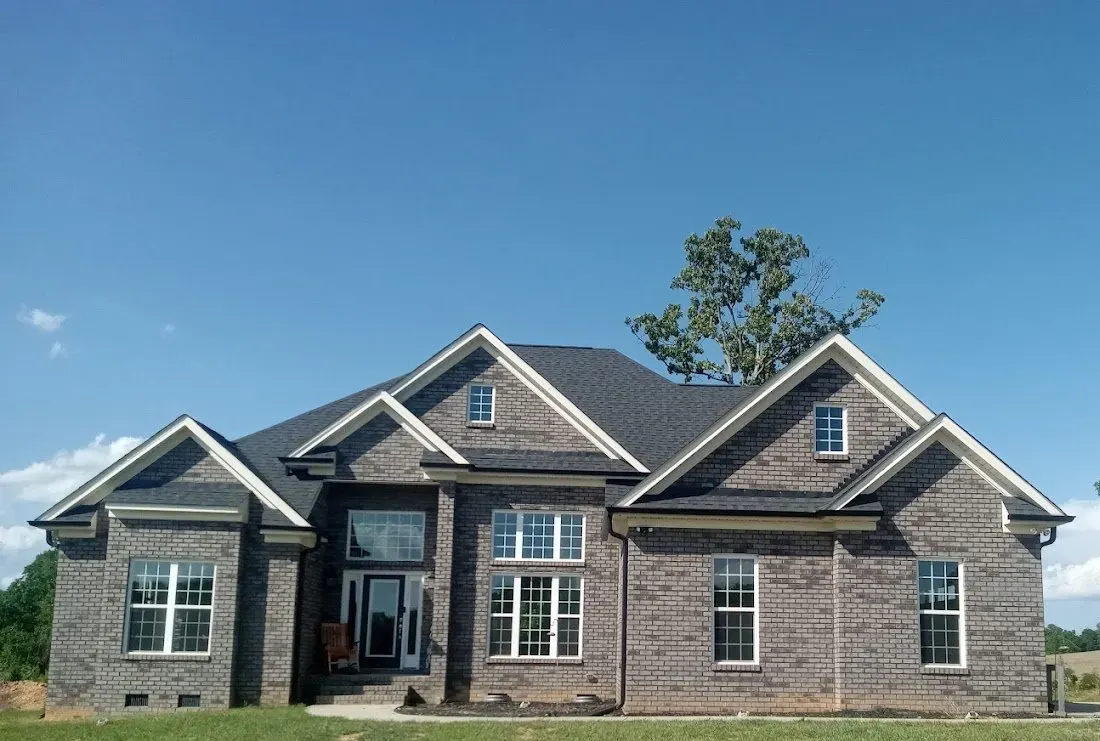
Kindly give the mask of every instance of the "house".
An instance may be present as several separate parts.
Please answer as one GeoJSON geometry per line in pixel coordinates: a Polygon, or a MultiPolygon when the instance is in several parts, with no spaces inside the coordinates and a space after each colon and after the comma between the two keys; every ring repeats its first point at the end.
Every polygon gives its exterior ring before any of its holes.
{"type": "Polygon", "coordinates": [[[335,702],[472,699],[503,691],[515,699],[566,701],[584,693],[621,700],[627,713],[790,713],[893,708],[966,712],[1046,712],[1041,548],[1070,517],[948,416],[934,413],[843,335],[828,336],[758,388],[676,384],[610,349],[506,344],[480,324],[405,374],[234,441],[183,415],[32,521],[60,549],[48,696],[49,713],[286,703],[302,699],[335,702]],[[321,623],[348,624],[359,661],[329,675],[320,640],[321,623]]]}

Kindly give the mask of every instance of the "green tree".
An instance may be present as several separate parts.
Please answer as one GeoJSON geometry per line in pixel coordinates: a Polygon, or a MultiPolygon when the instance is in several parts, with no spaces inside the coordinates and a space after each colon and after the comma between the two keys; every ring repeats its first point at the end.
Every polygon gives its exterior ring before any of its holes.
{"type": "Polygon", "coordinates": [[[681,375],[689,382],[695,375],[728,383],[760,384],[831,331],[849,334],[875,316],[885,297],[866,288],[857,292],[856,303],[837,313],[825,306],[833,297],[823,297],[830,273],[828,262],[810,260],[810,251],[802,237],[771,228],[758,229],[752,236],[733,237],[741,230],[741,222],[724,216],[701,236],[691,233],[684,242],[686,263],[673,280],[670,287],[690,293],[686,309],[679,303],[668,304],[661,315],[647,313],[625,319],[631,330],[673,375],[681,375]],[[707,348],[717,345],[717,358],[707,357],[707,348]]]}
{"type": "Polygon", "coordinates": [[[56,579],[57,551],[49,550],[36,557],[7,589],[0,591],[0,680],[42,679],[47,671],[53,611],[54,589],[56,579]]]}

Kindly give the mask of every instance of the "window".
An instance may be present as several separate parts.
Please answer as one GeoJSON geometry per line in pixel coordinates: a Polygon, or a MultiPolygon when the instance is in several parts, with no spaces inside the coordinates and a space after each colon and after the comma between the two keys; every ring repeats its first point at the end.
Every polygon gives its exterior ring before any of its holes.
{"type": "Polygon", "coordinates": [[[348,538],[347,559],[363,560],[418,562],[423,560],[425,513],[388,511],[348,511],[348,538]]]}
{"type": "Polygon", "coordinates": [[[962,579],[962,566],[958,561],[938,560],[921,560],[918,564],[918,600],[920,631],[921,663],[927,665],[963,666],[965,653],[962,614],[963,608],[962,579]]]}
{"type": "Polygon", "coordinates": [[[815,453],[828,453],[843,454],[847,452],[846,415],[846,407],[816,404],[814,408],[815,424],[815,453]]]}
{"type": "Polygon", "coordinates": [[[581,644],[582,578],[578,576],[531,576],[493,575],[491,579],[489,656],[508,657],[580,657],[581,644]]]}
{"type": "Polygon", "coordinates": [[[757,602],[757,565],[755,556],[715,557],[713,565],[714,662],[729,662],[756,663],[758,659],[757,602]]]}
{"type": "Polygon", "coordinates": [[[129,585],[130,593],[126,632],[126,647],[128,652],[184,653],[207,653],[209,649],[212,615],[215,565],[203,563],[176,563],[140,560],[131,562],[129,585]]]}
{"type": "Polygon", "coordinates": [[[148,694],[126,694],[124,697],[124,707],[148,707],[148,694]]]}
{"type": "Polygon", "coordinates": [[[197,694],[180,694],[178,697],[178,708],[196,708],[201,707],[201,696],[197,694]]]}
{"type": "Polygon", "coordinates": [[[493,514],[492,526],[493,540],[493,558],[498,559],[583,561],[584,515],[567,513],[498,511],[493,514]]]}
{"type": "Polygon", "coordinates": [[[489,385],[471,385],[469,389],[468,412],[468,421],[474,423],[492,423],[494,419],[494,387],[489,385]]]}

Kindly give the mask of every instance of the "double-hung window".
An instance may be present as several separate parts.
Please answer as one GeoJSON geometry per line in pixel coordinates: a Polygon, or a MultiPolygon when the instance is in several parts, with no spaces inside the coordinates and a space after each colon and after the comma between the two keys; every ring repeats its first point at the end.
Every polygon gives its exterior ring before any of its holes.
{"type": "Polygon", "coordinates": [[[348,533],[347,558],[357,560],[415,562],[423,561],[425,518],[424,512],[372,511],[353,511],[348,512],[348,533]]]}
{"type": "Polygon", "coordinates": [[[493,558],[542,561],[583,561],[584,516],[580,514],[545,512],[522,512],[508,510],[494,512],[492,522],[493,558]]]}
{"type": "Polygon", "coordinates": [[[490,424],[494,422],[494,412],[495,390],[491,385],[473,385],[469,386],[468,407],[468,422],[476,424],[490,424]]]}
{"type": "Polygon", "coordinates": [[[209,653],[212,620],[215,566],[207,563],[136,560],[130,564],[125,644],[127,652],[176,653],[209,653]]]}
{"type": "Polygon", "coordinates": [[[757,583],[757,562],[755,556],[720,556],[713,559],[713,653],[715,662],[736,663],[758,663],[759,650],[757,583]]]}
{"type": "Polygon", "coordinates": [[[493,657],[579,657],[581,650],[581,624],[583,579],[578,575],[558,576],[528,576],[496,574],[491,576],[489,655],[493,657]]]}
{"type": "Polygon", "coordinates": [[[847,453],[847,413],[845,407],[836,405],[814,404],[814,447],[815,453],[832,454],[842,455],[847,453]]]}
{"type": "Polygon", "coordinates": [[[930,666],[965,666],[965,640],[963,620],[963,580],[962,563],[950,560],[920,560],[918,564],[918,601],[921,660],[922,664],[930,666]]]}

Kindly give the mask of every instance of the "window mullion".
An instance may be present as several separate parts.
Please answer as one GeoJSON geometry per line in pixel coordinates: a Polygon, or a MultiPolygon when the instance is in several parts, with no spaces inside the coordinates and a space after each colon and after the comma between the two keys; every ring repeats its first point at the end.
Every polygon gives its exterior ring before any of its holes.
{"type": "Polygon", "coordinates": [[[513,605],[512,618],[512,641],[511,654],[514,658],[519,656],[520,629],[521,599],[522,578],[518,576],[512,576],[513,605]]]}
{"type": "MultiPolygon", "coordinates": [[[[562,535],[561,520],[561,515],[556,513],[553,517],[553,528],[554,526],[552,556],[553,560],[560,560],[560,551],[562,535]]],[[[557,581],[555,577],[555,583],[557,581]]]]}
{"type": "Polygon", "coordinates": [[[164,634],[164,644],[161,650],[166,653],[171,653],[173,642],[174,616],[178,573],[178,563],[170,563],[169,586],[166,609],[166,622],[164,634]]]}
{"type": "Polygon", "coordinates": [[[550,656],[556,659],[558,651],[558,621],[560,577],[554,576],[551,581],[550,627],[550,656]]]}

